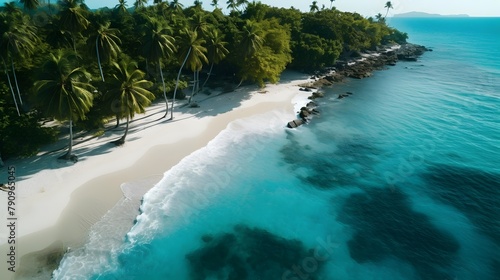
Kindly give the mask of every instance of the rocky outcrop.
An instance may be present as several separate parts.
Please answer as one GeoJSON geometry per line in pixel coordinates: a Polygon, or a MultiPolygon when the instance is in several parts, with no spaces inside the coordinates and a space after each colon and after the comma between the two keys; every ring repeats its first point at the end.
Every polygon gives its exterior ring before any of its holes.
{"type": "Polygon", "coordinates": [[[398,60],[407,61],[417,61],[419,56],[420,56],[425,52],[430,50],[425,47],[426,46],[417,45],[407,43],[409,44],[402,45],[396,52],[396,53],[398,60]]]}
{"type": "MultiPolygon", "coordinates": [[[[362,79],[371,76],[373,71],[381,69],[388,66],[394,66],[399,61],[417,61],[419,56],[421,56],[424,52],[432,50],[420,45],[412,44],[408,43],[400,46],[392,46],[380,47],[375,51],[369,51],[359,55],[356,59],[347,60],[340,60],[332,67],[325,68],[322,72],[318,71],[310,78],[314,81],[299,85],[301,91],[309,91],[313,94],[307,98],[312,99],[323,97],[324,93],[316,89],[326,86],[330,86],[336,83],[341,82],[346,78],[362,79]]],[[[307,122],[313,115],[319,113],[316,109],[316,103],[310,102],[306,107],[302,107],[298,115],[301,118],[287,123],[288,128],[295,128],[307,122]]],[[[352,95],[352,92],[346,92],[338,95],[337,99],[342,99],[352,95]]]]}
{"type": "Polygon", "coordinates": [[[340,60],[332,67],[327,68],[322,72],[318,72],[313,77],[314,81],[301,85],[304,89],[310,87],[320,88],[324,86],[329,86],[342,81],[346,78],[363,79],[371,76],[373,71],[383,69],[384,67],[396,65],[397,61],[415,61],[425,52],[431,50],[423,46],[408,43],[395,48],[394,46],[382,47],[375,51],[369,51],[362,54],[358,58],[349,60],[340,60]]]}
{"type": "Polygon", "coordinates": [[[302,107],[298,113],[299,118],[301,119],[296,119],[291,121],[287,123],[287,127],[290,128],[295,128],[309,121],[313,116],[314,115],[319,115],[319,111],[316,108],[317,106],[315,102],[311,101],[306,104],[306,106],[302,107]]]}

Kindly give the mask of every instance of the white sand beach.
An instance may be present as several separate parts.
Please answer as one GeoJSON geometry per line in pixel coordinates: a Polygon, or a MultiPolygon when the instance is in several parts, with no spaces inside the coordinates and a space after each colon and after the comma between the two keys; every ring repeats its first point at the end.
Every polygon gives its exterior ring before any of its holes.
{"type": "MultiPolygon", "coordinates": [[[[130,130],[124,146],[117,147],[109,142],[119,138],[124,132],[124,123],[118,128],[109,130],[103,135],[81,143],[81,139],[75,139],[74,153],[80,158],[76,164],[56,160],[64,151],[18,160],[8,160],[1,169],[0,182],[7,182],[7,166],[16,166],[16,192],[15,205],[16,225],[15,242],[16,254],[15,273],[8,271],[7,253],[11,244],[7,244],[10,233],[5,225],[0,228],[0,251],[2,255],[0,269],[0,279],[46,279],[47,275],[56,267],[61,255],[69,248],[81,247],[88,239],[90,229],[96,223],[124,196],[121,187],[124,183],[138,181],[148,182],[144,190],[137,191],[141,193],[152,187],[162,178],[164,173],[186,156],[203,147],[226,127],[232,121],[275,110],[285,113],[283,123],[284,130],[287,122],[295,118],[294,102],[302,102],[298,106],[304,105],[308,99],[293,97],[308,94],[299,91],[298,85],[307,81],[307,75],[294,72],[285,72],[278,85],[268,85],[263,89],[253,86],[242,87],[232,92],[218,95],[215,91],[212,95],[199,94],[196,98],[201,108],[176,107],[174,120],[159,119],[164,115],[165,105],[162,101],[148,108],[146,115],[137,115],[130,124],[130,130]]],[[[0,218],[7,224],[7,193],[0,190],[0,218]]],[[[67,140],[43,149],[48,151],[66,146],[67,140]]],[[[183,100],[176,104],[181,105],[188,101],[183,100]]]]}

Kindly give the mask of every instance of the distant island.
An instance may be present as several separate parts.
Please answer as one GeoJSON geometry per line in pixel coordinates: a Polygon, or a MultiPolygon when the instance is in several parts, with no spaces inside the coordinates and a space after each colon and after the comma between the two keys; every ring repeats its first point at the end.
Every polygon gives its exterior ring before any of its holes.
{"type": "Polygon", "coordinates": [[[419,18],[428,17],[469,17],[469,15],[465,14],[447,15],[433,14],[422,12],[416,12],[415,11],[411,12],[398,14],[395,14],[394,17],[421,17],[419,18]]]}

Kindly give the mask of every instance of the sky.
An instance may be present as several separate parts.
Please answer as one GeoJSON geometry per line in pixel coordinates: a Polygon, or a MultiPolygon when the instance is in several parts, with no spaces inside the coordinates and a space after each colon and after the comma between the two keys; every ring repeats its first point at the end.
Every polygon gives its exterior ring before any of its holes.
{"type": "MultiPolygon", "coordinates": [[[[391,2],[394,8],[389,11],[389,17],[395,14],[404,13],[414,11],[441,14],[445,15],[454,14],[467,14],[471,16],[493,16],[500,17],[500,0],[393,0],[391,2]]],[[[380,12],[385,15],[386,9],[383,9],[387,0],[335,0],[332,4],[340,10],[345,11],[357,12],[366,17],[375,15],[380,12]]],[[[288,8],[292,6],[303,11],[309,11],[312,0],[260,0],[262,3],[277,7],[283,7],[288,8]]],[[[97,8],[105,6],[114,7],[118,2],[118,0],[85,0],[85,3],[91,8],[97,8]]],[[[204,9],[210,11],[214,9],[210,4],[213,0],[202,0],[204,9]]],[[[324,4],[327,9],[331,4],[330,0],[316,0],[320,9],[324,4]]],[[[219,6],[225,12],[227,12],[227,0],[219,0],[219,6]]],[[[193,5],[194,0],[179,0],[185,7],[193,5]]],[[[133,6],[134,0],[126,0],[129,7],[133,6]]],[[[0,4],[11,1],[13,0],[0,0],[0,4]]],[[[149,4],[153,4],[153,0],[149,0],[149,4]]],[[[55,2],[58,0],[53,0],[50,2],[55,2]]]]}

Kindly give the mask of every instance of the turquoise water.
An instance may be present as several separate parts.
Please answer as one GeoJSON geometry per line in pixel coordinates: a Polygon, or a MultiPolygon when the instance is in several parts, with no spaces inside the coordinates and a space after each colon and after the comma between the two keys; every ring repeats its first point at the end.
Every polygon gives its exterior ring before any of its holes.
{"type": "Polygon", "coordinates": [[[94,249],[67,256],[54,275],[56,279],[390,279],[497,279],[500,275],[500,78],[500,18],[469,19],[391,19],[390,24],[410,34],[410,41],[434,48],[417,62],[402,62],[367,79],[352,81],[326,89],[325,98],[318,100],[322,114],[311,123],[294,130],[283,129],[289,115],[277,112],[233,123],[206,147],[187,158],[166,174],[162,181],[145,196],[137,222],[117,248],[110,251],[94,249]],[[353,92],[352,96],[339,100],[338,93],[353,92]]]}

